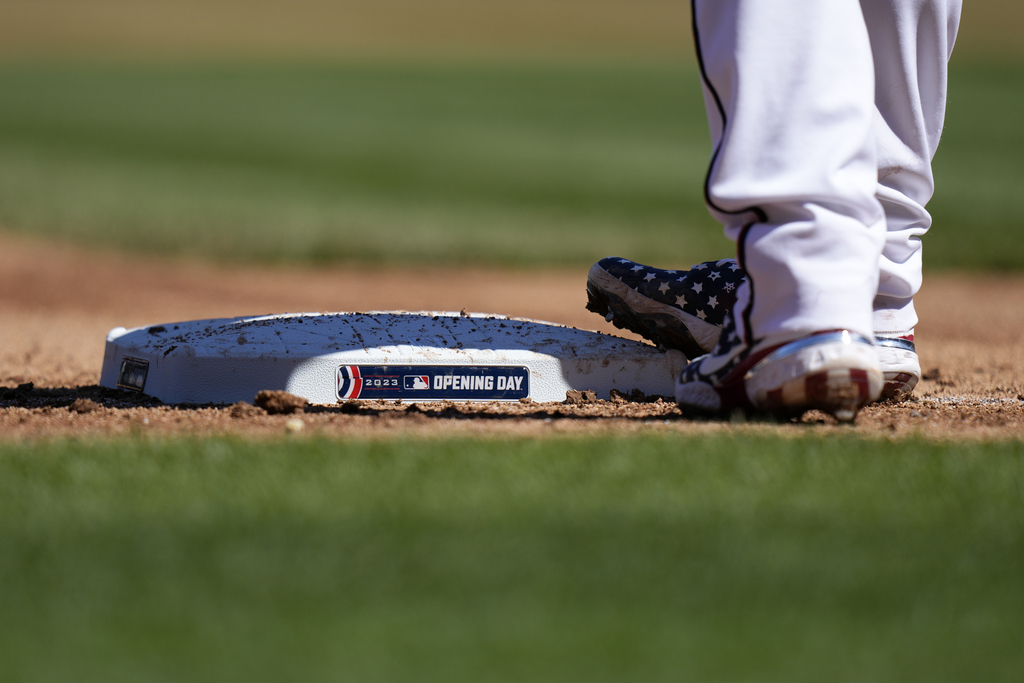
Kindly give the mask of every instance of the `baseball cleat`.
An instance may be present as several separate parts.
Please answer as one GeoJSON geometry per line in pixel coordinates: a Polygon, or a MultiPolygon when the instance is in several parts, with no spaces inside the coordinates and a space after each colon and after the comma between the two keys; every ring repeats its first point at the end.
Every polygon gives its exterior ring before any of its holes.
{"type": "MultiPolygon", "coordinates": [[[[718,340],[725,316],[735,305],[737,288],[746,278],[745,272],[734,259],[701,263],[688,270],[662,270],[616,257],[608,257],[595,264],[589,272],[587,285],[588,309],[602,315],[615,326],[638,334],[660,347],[681,350],[690,360],[712,351],[718,340]]],[[[905,400],[920,380],[921,370],[911,331],[907,333],[876,333],[876,346],[885,381],[881,395],[882,399],[905,400]]]]}
{"type": "Polygon", "coordinates": [[[727,415],[735,411],[756,412],[782,417],[798,416],[807,410],[816,409],[832,415],[841,422],[853,421],[861,407],[878,399],[881,394],[883,381],[876,348],[872,340],[846,330],[826,330],[787,339],[763,340],[750,346],[741,340],[729,315],[725,322],[721,339],[712,353],[697,359],[684,368],[676,382],[675,399],[684,413],[700,413],[710,415],[727,415]]]}
{"type": "Polygon", "coordinates": [[[608,257],[593,265],[588,275],[587,288],[588,298],[587,309],[602,315],[619,329],[627,329],[664,348],[680,350],[691,359],[709,352],[718,340],[726,313],[735,305],[737,288],[745,277],[745,273],[733,258],[693,265],[689,270],[662,270],[617,257],[608,257]]]}
{"type": "Polygon", "coordinates": [[[914,343],[913,329],[908,334],[903,335],[876,333],[876,344],[884,379],[882,398],[900,401],[909,396],[920,380],[921,376],[921,367],[914,343]]]}

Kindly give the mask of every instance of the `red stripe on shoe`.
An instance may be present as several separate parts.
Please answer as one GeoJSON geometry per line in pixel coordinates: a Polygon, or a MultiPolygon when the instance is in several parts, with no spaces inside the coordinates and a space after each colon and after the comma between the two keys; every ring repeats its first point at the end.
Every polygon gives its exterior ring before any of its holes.
{"type": "Polygon", "coordinates": [[[827,401],[828,397],[828,386],[829,378],[827,372],[821,372],[810,375],[805,378],[805,402],[810,403],[822,403],[827,401]]]}
{"type": "Polygon", "coordinates": [[[850,369],[850,380],[858,386],[859,394],[860,401],[867,401],[870,393],[870,388],[868,378],[868,371],[861,369],[850,369]]]}

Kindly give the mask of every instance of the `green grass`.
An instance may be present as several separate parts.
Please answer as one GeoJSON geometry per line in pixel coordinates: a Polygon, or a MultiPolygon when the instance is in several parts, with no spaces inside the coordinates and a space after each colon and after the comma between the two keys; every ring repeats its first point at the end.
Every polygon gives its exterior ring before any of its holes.
{"type": "Polygon", "coordinates": [[[700,204],[700,184],[709,146],[696,80],[679,68],[371,67],[342,68],[90,68],[6,67],[0,76],[0,224],[79,240],[168,253],[189,253],[228,259],[293,260],[498,262],[522,264],[583,262],[619,251],[652,257],[667,250],[679,259],[718,255],[729,246],[700,204]]]}
{"type": "Polygon", "coordinates": [[[1024,184],[1024,132],[1020,125],[1020,112],[1024,110],[1024,65],[969,64],[952,70],[946,129],[935,160],[936,194],[929,208],[935,220],[933,228],[925,238],[924,261],[937,266],[983,270],[1024,270],[1024,193],[1020,189],[1024,184]]]}
{"type": "Polygon", "coordinates": [[[1018,681],[1024,673],[1024,447],[1021,442],[982,444],[868,441],[850,437],[781,439],[736,435],[725,437],[382,442],[206,440],[7,443],[0,450],[0,679],[22,681],[319,680],[390,681],[618,680],[785,681],[1018,681]]]}
{"type": "MultiPolygon", "coordinates": [[[[216,259],[275,262],[413,262],[587,265],[597,258],[616,253],[670,268],[733,253],[703,205],[701,187],[710,148],[697,76],[692,66],[352,66],[348,67],[34,66],[7,64],[0,71],[0,226],[92,244],[216,259]]],[[[1018,121],[1024,98],[1024,67],[984,67],[969,62],[953,72],[948,125],[937,161],[936,227],[926,239],[926,263],[931,268],[1024,269],[1022,136],[1018,121]]]]}

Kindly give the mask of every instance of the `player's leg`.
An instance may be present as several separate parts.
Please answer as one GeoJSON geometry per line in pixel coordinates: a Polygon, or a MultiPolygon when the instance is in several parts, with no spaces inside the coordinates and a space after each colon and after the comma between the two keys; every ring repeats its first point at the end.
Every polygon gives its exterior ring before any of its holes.
{"type": "MultiPolygon", "coordinates": [[[[880,263],[879,289],[874,304],[873,328],[879,342],[886,383],[883,395],[889,399],[908,395],[920,378],[920,365],[913,344],[913,329],[917,321],[912,301],[921,284],[921,238],[932,222],[925,206],[933,191],[931,164],[943,123],[946,93],[946,68],[960,16],[961,0],[861,0],[869,35],[876,75],[874,127],[878,165],[877,195],[886,214],[888,231],[880,263]]],[[[614,258],[595,263],[588,278],[588,306],[616,323],[668,348],[680,348],[691,357],[712,349],[724,308],[734,304],[735,265],[727,262],[707,262],[698,269],[665,271],[614,258]]]]}
{"type": "Polygon", "coordinates": [[[874,328],[879,333],[904,334],[912,331],[918,320],[912,300],[921,285],[922,249],[921,237],[931,226],[931,217],[925,208],[934,191],[931,163],[938,146],[944,120],[947,86],[947,65],[959,23],[961,0],[860,0],[871,42],[876,75],[875,100],[877,108],[874,127],[878,161],[878,196],[886,215],[887,233],[880,265],[879,289],[874,306],[874,328]]]}
{"type": "Polygon", "coordinates": [[[677,386],[677,398],[682,406],[725,411],[749,401],[755,408],[768,409],[773,401],[782,401],[782,408],[831,407],[829,395],[857,390],[858,380],[865,395],[846,397],[855,402],[877,397],[881,382],[874,347],[872,302],[877,291],[879,258],[885,234],[884,215],[876,196],[876,162],[873,136],[874,88],[871,48],[858,0],[803,1],[799,0],[693,0],[694,26],[714,147],[705,196],[712,213],[726,225],[726,234],[737,243],[738,260],[748,276],[714,352],[686,369],[677,386]],[[813,383],[828,382],[822,393],[810,391],[813,383]],[[842,339],[818,333],[842,329],[842,339]],[[756,376],[757,388],[743,378],[756,376]]]}
{"type": "Polygon", "coordinates": [[[878,160],[878,196],[887,218],[887,236],[880,263],[879,289],[874,304],[874,325],[879,343],[880,359],[885,368],[885,395],[893,397],[907,396],[918,382],[922,373],[914,342],[914,328],[918,320],[913,301],[922,283],[922,237],[931,226],[931,217],[925,208],[934,190],[931,162],[937,149],[944,120],[947,84],[947,67],[960,17],[961,0],[860,0],[871,42],[876,75],[875,141],[878,160]]]}

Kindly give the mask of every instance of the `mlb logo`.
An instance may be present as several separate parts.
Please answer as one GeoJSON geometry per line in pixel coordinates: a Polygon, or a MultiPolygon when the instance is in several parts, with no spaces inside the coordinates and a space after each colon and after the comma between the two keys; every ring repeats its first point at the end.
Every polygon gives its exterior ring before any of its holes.
{"type": "Polygon", "coordinates": [[[426,390],[430,388],[429,376],[423,375],[406,375],[404,378],[403,388],[406,390],[426,390]]]}

